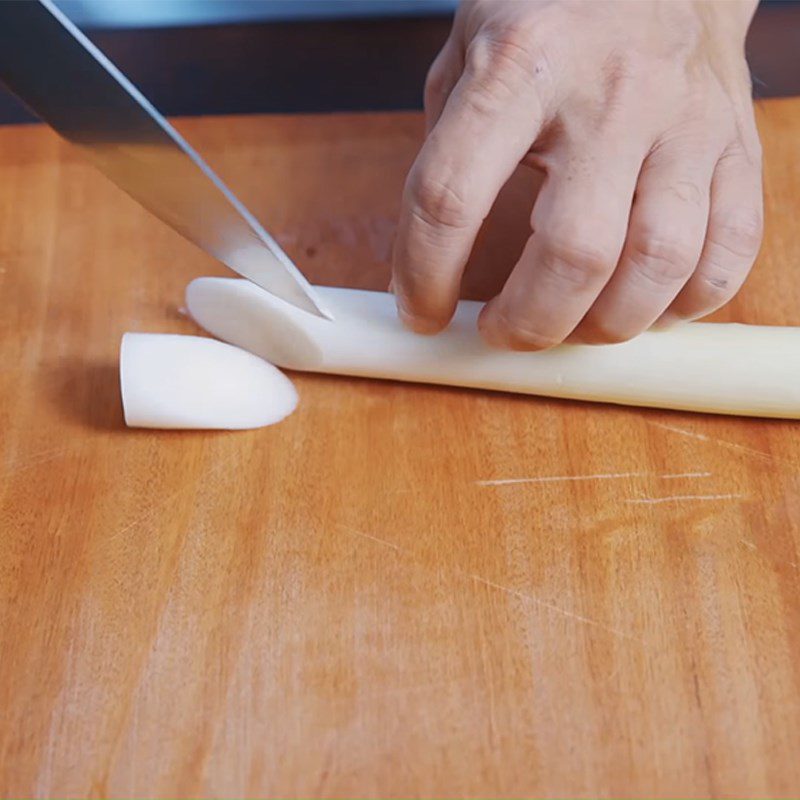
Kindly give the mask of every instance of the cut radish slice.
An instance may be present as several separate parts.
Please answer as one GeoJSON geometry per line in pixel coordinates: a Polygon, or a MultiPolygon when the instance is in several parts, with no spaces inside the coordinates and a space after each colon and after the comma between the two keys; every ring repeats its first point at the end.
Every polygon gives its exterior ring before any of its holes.
{"type": "Polygon", "coordinates": [[[297,394],[291,381],[276,368],[259,357],[233,346],[209,338],[168,334],[126,333],[122,339],[120,355],[121,390],[126,424],[132,427],[186,429],[248,429],[274,424],[289,415],[297,405],[297,394]]]}

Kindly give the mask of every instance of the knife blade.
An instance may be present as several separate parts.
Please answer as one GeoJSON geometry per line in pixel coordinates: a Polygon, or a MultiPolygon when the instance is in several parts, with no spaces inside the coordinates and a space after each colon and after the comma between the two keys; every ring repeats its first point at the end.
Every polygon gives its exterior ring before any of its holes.
{"type": "Polygon", "coordinates": [[[88,153],[103,173],[142,205],[189,240],[245,278],[295,306],[316,315],[333,319],[323,302],[290,258],[190,145],[111,62],[50,0],[0,0],[0,81],[56,132],[88,153]]]}

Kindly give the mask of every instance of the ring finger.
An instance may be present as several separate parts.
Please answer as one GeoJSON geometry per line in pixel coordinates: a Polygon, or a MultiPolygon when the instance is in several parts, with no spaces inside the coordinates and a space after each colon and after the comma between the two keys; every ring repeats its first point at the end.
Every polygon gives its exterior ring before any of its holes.
{"type": "Polygon", "coordinates": [[[577,330],[574,339],[597,344],[625,341],[637,335],[651,326],[671,303],[693,274],[700,258],[709,218],[710,187],[716,157],[712,150],[675,145],[652,152],[644,162],[639,178],[624,249],[617,269],[577,330]]]}

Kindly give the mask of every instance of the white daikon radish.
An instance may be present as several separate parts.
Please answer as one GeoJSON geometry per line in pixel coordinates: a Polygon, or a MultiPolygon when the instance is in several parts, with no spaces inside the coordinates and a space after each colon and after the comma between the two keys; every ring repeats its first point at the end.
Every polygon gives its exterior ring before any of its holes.
{"type": "Polygon", "coordinates": [[[166,334],[126,333],[122,339],[120,358],[121,389],[126,424],[132,427],[185,429],[248,429],[274,424],[289,415],[297,406],[297,394],[291,381],[276,368],[255,355],[225,343],[203,337],[166,334]]]}
{"type": "Polygon", "coordinates": [[[541,353],[499,351],[485,345],[475,327],[481,303],[462,301],[449,328],[438,336],[424,337],[405,330],[397,319],[394,298],[384,293],[318,287],[318,292],[328,302],[336,321],[323,320],[298,310],[245,280],[201,277],[188,286],[186,304],[192,317],[210,333],[284,367],[310,371],[460,386],[577,399],[715,413],[800,419],[800,328],[700,323],[690,323],[666,331],[646,333],[629,342],[601,347],[566,345],[541,353]]]}

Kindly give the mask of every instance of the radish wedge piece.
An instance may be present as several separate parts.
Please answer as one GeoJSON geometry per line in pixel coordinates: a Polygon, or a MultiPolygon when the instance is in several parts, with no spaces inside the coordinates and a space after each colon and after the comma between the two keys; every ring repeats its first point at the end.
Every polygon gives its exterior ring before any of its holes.
{"type": "Polygon", "coordinates": [[[248,429],[274,424],[289,415],[297,405],[297,394],[291,381],[271,364],[244,350],[209,338],[168,334],[126,333],[122,339],[120,354],[120,370],[122,397],[126,425],[133,427],[173,429],[248,429]]]}
{"type": "Polygon", "coordinates": [[[193,318],[212,335],[244,348],[283,367],[318,372],[470,387],[632,405],[751,416],[800,418],[800,328],[728,324],[689,323],[664,331],[645,333],[630,342],[599,347],[563,345],[543,353],[491,350],[476,332],[481,303],[460,301],[453,321],[443,333],[427,338],[405,330],[397,319],[394,298],[386,293],[316,287],[333,312],[334,323],[300,311],[245,280],[201,277],[188,285],[186,305],[193,318]]]}

